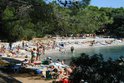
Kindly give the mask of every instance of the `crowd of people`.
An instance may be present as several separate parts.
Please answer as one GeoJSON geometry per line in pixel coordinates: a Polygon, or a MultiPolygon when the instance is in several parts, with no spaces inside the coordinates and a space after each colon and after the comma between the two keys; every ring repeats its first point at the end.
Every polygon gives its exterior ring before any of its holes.
{"type": "MultiPolygon", "coordinates": [[[[4,55],[4,54],[10,57],[16,56],[17,58],[20,54],[21,56],[25,55],[26,56],[25,58],[29,57],[23,61],[23,66],[27,67],[31,65],[32,67],[36,67],[34,66],[37,65],[37,60],[38,62],[39,60],[38,65],[44,64],[50,66],[46,66],[45,75],[42,71],[42,73],[45,78],[52,79],[58,79],[53,82],[62,83],[68,83],[74,81],[73,83],[83,83],[88,80],[84,77],[87,76],[87,78],[90,74],[88,74],[89,72],[89,70],[91,74],[92,72],[91,71],[95,69],[91,69],[94,68],[96,68],[97,64],[96,62],[95,67],[86,66],[85,64],[90,64],[85,62],[89,61],[87,62],[91,61],[85,57],[86,60],[82,64],[81,60],[77,60],[81,63],[81,67],[78,65],[73,65],[69,67],[69,66],[64,67],[62,66],[66,65],[64,60],[60,61],[58,58],[56,62],[55,62],[50,58],[49,57],[43,61],[41,61],[41,56],[45,56],[46,55],[46,51],[55,50],[57,50],[59,52],[63,52],[63,49],[68,49],[68,45],[69,46],[70,52],[73,53],[74,53],[75,47],[77,45],[81,47],[83,46],[81,45],[85,45],[87,44],[92,46],[95,45],[100,42],[101,45],[101,41],[97,41],[91,40],[92,41],[86,40],[88,41],[83,41],[79,39],[79,42],[76,38],[76,40],[72,40],[70,39],[65,41],[65,40],[61,39],[59,42],[54,40],[43,43],[44,42],[34,41],[26,41],[28,42],[23,41],[20,43],[12,43],[8,44],[9,47],[7,49],[7,46],[3,44],[1,44],[0,52],[1,54],[0,55],[4,55]],[[75,76],[74,72],[78,72],[78,74],[82,73],[83,74],[82,78],[74,78],[71,76],[75,76]],[[75,79],[79,79],[78,82],[77,81],[75,82],[75,79]],[[80,71],[81,68],[81,73],[80,71]]],[[[105,43],[110,44],[111,44],[117,41],[118,40],[110,40],[108,41],[104,41],[105,43]]],[[[97,76],[102,74],[96,74],[100,72],[98,72],[94,74],[91,75],[94,77],[94,75],[98,75],[97,76]]],[[[99,68],[102,66],[98,66],[99,68]]],[[[93,57],[92,61],[94,59],[93,57]]],[[[97,70],[93,71],[96,72],[96,71],[97,70]]],[[[119,42],[121,43],[120,40],[119,42]]],[[[103,65],[105,66],[104,63],[103,65]]],[[[99,62],[98,63],[99,65],[99,62]]]]}
{"type": "Polygon", "coordinates": [[[52,61],[51,57],[47,57],[44,64],[45,64],[49,65],[46,67],[45,73],[45,75],[43,70],[42,72],[43,77],[45,77],[47,79],[56,79],[52,82],[55,83],[69,83],[69,77],[75,68],[74,67],[76,66],[71,66],[71,67],[65,64],[65,60],[62,60],[58,59],[54,62],[55,61],[52,61]]]}
{"type": "Polygon", "coordinates": [[[31,69],[34,68],[33,70],[35,69],[37,70],[33,73],[38,74],[40,74],[41,77],[47,79],[54,79],[53,83],[69,83],[69,77],[73,71],[74,67],[75,66],[71,66],[71,67],[65,64],[65,60],[62,60],[58,59],[55,61],[53,61],[51,57],[48,57],[44,59],[42,63],[43,64],[35,64],[37,65],[30,67],[25,66],[27,65],[31,65],[29,63],[25,63],[28,61],[26,59],[23,63],[24,66],[31,69]],[[40,65],[41,67],[42,68],[39,67],[40,65]]]}
{"type": "Polygon", "coordinates": [[[40,62],[41,58],[40,60],[41,55],[44,55],[45,53],[45,47],[41,44],[42,45],[37,45],[37,48],[33,48],[31,51],[31,62],[39,60],[40,62]]]}

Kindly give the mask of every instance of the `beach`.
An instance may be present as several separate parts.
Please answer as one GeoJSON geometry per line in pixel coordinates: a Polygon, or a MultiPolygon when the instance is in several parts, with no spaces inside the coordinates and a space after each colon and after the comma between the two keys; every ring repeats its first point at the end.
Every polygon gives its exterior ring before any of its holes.
{"type": "Polygon", "coordinates": [[[70,48],[73,46],[74,47],[74,51],[80,49],[92,48],[103,47],[118,46],[124,45],[124,41],[119,39],[118,41],[118,39],[110,38],[93,38],[77,39],[67,38],[63,39],[61,38],[45,39],[47,38],[43,39],[38,39],[40,38],[36,39],[38,38],[35,39],[30,41],[26,41],[26,43],[25,44],[29,46],[27,47],[25,46],[24,50],[23,48],[19,49],[19,52],[17,52],[17,46],[20,46],[21,48],[22,41],[14,42],[13,45],[13,51],[11,52],[8,51],[9,48],[8,43],[5,43],[1,42],[0,46],[1,44],[1,48],[3,44],[4,46],[5,44],[6,50],[4,53],[0,53],[5,56],[1,56],[3,57],[12,58],[22,61],[25,59],[26,59],[30,60],[31,56],[31,54],[30,50],[34,49],[32,48],[37,48],[37,43],[43,43],[46,49],[45,50],[45,54],[41,56],[42,60],[44,58],[46,58],[46,56],[51,56],[52,58],[52,54],[54,57],[54,54],[59,54],[69,52],[71,52],[70,48]],[[56,44],[55,43],[54,47],[53,49],[53,44],[54,40],[56,44]],[[62,48],[61,44],[65,45],[62,48]]]}
{"type": "MultiPolygon", "coordinates": [[[[65,50],[65,52],[69,52],[72,45],[74,48],[74,49],[78,50],[79,49],[92,48],[103,47],[118,46],[124,45],[124,41],[122,40],[120,40],[112,38],[88,38],[84,39],[57,39],[56,41],[58,44],[61,43],[65,44],[64,48],[62,48],[63,53],[65,50]],[[112,43],[105,43],[106,41],[109,42],[110,42],[112,43]],[[92,46],[92,41],[93,43],[95,40],[95,42],[92,46]],[[111,42],[112,40],[113,42],[111,42]]],[[[59,48],[60,47],[56,47],[56,49],[52,49],[46,50],[46,55],[57,53],[60,53],[59,48]]]]}
{"type": "Polygon", "coordinates": [[[18,75],[17,73],[17,75],[13,75],[11,76],[18,80],[22,82],[23,83],[52,83],[53,80],[45,80],[40,77],[42,76],[32,76],[25,74],[18,75]]]}
{"type": "MultiPolygon", "coordinates": [[[[65,52],[71,52],[71,50],[70,50],[72,46],[74,47],[74,51],[78,50],[79,49],[93,48],[102,47],[119,46],[124,45],[124,41],[122,40],[120,40],[112,38],[87,38],[85,39],[53,39],[47,40],[49,39],[42,41],[44,40],[40,41],[42,40],[29,41],[27,42],[28,46],[27,48],[26,46],[26,50],[22,48],[19,49],[19,52],[18,52],[14,54],[10,52],[8,53],[8,50],[6,48],[5,52],[2,57],[6,58],[13,59],[21,61],[24,61],[26,59],[30,60],[31,59],[31,55],[30,50],[37,47],[37,43],[38,43],[42,42],[46,48],[45,50],[45,54],[41,56],[41,61],[47,57],[52,57],[50,58],[58,57],[54,55],[63,53],[63,56],[65,52]],[[53,44],[54,40],[56,43],[57,44],[53,44]],[[8,58],[8,54],[11,55],[8,58]],[[55,45],[54,48],[53,47],[52,49],[53,45],[55,45]],[[27,55],[28,55],[28,57],[24,57],[27,55]],[[62,46],[60,45],[63,44],[62,46]],[[4,55],[5,53],[5,57],[4,55]]],[[[46,83],[52,83],[52,80],[45,80],[40,77],[42,76],[33,76],[26,74],[15,74],[11,75],[11,76],[20,81],[23,83],[28,83],[26,82],[35,83],[41,83],[39,82],[46,83]]],[[[16,52],[17,51],[16,46],[20,45],[21,48],[21,41],[19,42],[15,42],[13,48],[13,52],[16,52]]],[[[4,44],[3,42],[2,44],[4,44]]]]}

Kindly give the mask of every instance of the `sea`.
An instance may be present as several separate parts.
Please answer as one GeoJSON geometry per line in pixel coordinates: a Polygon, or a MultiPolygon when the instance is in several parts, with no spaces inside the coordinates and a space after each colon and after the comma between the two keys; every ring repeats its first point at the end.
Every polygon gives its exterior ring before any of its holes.
{"type": "Polygon", "coordinates": [[[102,54],[104,59],[104,60],[108,60],[110,58],[113,60],[120,59],[118,58],[123,56],[124,58],[124,45],[119,45],[117,46],[110,46],[96,47],[92,47],[79,49],[75,49],[73,53],[71,53],[71,51],[60,52],[56,53],[52,53],[48,55],[43,56],[41,57],[42,59],[48,57],[52,58],[53,61],[56,61],[58,59],[63,60],[64,59],[67,63],[68,64],[69,64],[73,56],[74,57],[78,57],[82,54],[80,53],[85,53],[89,55],[90,56],[94,55],[95,54],[102,54]]]}

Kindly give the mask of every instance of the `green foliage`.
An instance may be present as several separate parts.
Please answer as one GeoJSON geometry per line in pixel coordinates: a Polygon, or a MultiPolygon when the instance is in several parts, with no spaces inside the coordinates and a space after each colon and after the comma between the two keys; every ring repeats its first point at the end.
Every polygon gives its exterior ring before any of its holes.
{"type": "Polygon", "coordinates": [[[3,19],[5,20],[9,20],[13,18],[14,16],[14,9],[9,7],[8,7],[4,10],[3,15],[3,19]]]}
{"type": "Polygon", "coordinates": [[[121,38],[119,37],[124,37],[124,8],[116,8],[118,9],[113,9],[111,15],[113,18],[113,23],[111,24],[106,25],[106,28],[110,35],[111,34],[113,36],[117,37],[121,38]]]}
{"type": "Polygon", "coordinates": [[[71,64],[72,62],[73,74],[72,72],[69,78],[72,81],[70,82],[77,83],[81,83],[81,80],[84,80],[84,82],[93,83],[110,83],[114,82],[113,83],[122,81],[123,83],[124,79],[123,80],[124,72],[124,64],[123,57],[121,57],[117,60],[112,60],[111,58],[107,60],[104,61],[102,55],[100,54],[96,54],[91,56],[90,54],[90,56],[86,54],[82,53],[81,56],[77,57],[78,58],[73,58],[71,64]],[[122,63],[122,65],[119,64],[122,63]]]}
{"type": "Polygon", "coordinates": [[[2,38],[10,42],[11,40],[11,42],[19,40],[26,39],[28,40],[33,38],[34,37],[42,37],[48,34],[53,35],[65,35],[83,33],[93,33],[100,32],[105,28],[110,34],[113,33],[113,35],[123,36],[123,22],[124,8],[116,8],[118,9],[110,8],[100,8],[93,6],[88,6],[90,2],[90,0],[72,1],[69,2],[68,0],[64,2],[61,0],[56,0],[51,3],[47,4],[44,0],[0,0],[0,33],[0,38],[2,38]],[[55,2],[58,1],[59,3],[55,2]]]}
{"type": "Polygon", "coordinates": [[[80,8],[80,6],[81,6],[85,7],[89,5],[91,0],[74,0],[76,1],[72,0],[64,0],[66,1],[60,0],[54,0],[56,1],[60,2],[58,3],[64,6],[65,7],[80,8]]]}

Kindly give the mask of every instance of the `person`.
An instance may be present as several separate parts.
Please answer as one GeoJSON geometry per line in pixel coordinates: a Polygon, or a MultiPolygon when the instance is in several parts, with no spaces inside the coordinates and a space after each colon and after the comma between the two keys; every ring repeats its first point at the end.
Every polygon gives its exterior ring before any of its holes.
{"type": "Polygon", "coordinates": [[[22,67],[27,67],[28,61],[26,58],[23,62],[22,60],[22,65],[21,63],[22,67]]]}
{"type": "Polygon", "coordinates": [[[63,83],[69,83],[68,77],[67,79],[66,77],[63,79],[63,83]]]}
{"type": "Polygon", "coordinates": [[[74,71],[69,67],[67,69],[66,67],[67,74],[70,75],[72,75],[70,74],[74,71]]]}
{"type": "Polygon", "coordinates": [[[52,49],[55,49],[56,41],[53,41],[52,49]]]}
{"type": "Polygon", "coordinates": [[[9,43],[10,50],[12,50],[12,42],[9,43]]]}
{"type": "Polygon", "coordinates": [[[43,46],[43,55],[45,55],[45,46],[43,46]]]}
{"type": "Polygon", "coordinates": [[[17,48],[17,52],[18,54],[20,50],[20,46],[18,44],[17,48]]]}
{"type": "Polygon", "coordinates": [[[61,63],[60,59],[57,59],[56,63],[61,63]]]}
{"type": "Polygon", "coordinates": [[[64,80],[62,79],[64,75],[63,76],[63,71],[59,71],[58,80],[58,82],[62,82],[64,80]]]}
{"type": "Polygon", "coordinates": [[[53,79],[54,77],[54,79],[58,77],[58,69],[54,67],[56,66],[51,66],[51,74],[53,79]]]}
{"type": "Polygon", "coordinates": [[[31,52],[31,63],[35,62],[33,61],[36,60],[37,52],[35,48],[33,48],[33,50],[31,52]]]}
{"type": "Polygon", "coordinates": [[[37,55],[36,60],[40,60],[40,57],[42,53],[42,47],[38,47],[40,48],[37,48],[37,55]]]}
{"type": "Polygon", "coordinates": [[[25,45],[24,41],[23,40],[22,45],[23,50],[25,45]]]}
{"type": "Polygon", "coordinates": [[[46,79],[51,79],[52,77],[51,72],[47,67],[46,76],[45,75],[46,79]]]}
{"type": "Polygon", "coordinates": [[[74,47],[72,45],[71,47],[71,51],[73,54],[74,50],[74,47]]]}
{"type": "Polygon", "coordinates": [[[61,62],[62,66],[63,65],[65,64],[65,60],[64,58],[61,62]]]}
{"type": "Polygon", "coordinates": [[[63,47],[65,47],[64,43],[60,43],[59,46],[59,50],[61,53],[65,53],[66,51],[67,50],[63,47]]]}
{"type": "Polygon", "coordinates": [[[52,59],[49,59],[49,64],[53,63],[52,59]]]}
{"type": "Polygon", "coordinates": [[[4,44],[3,46],[2,44],[1,51],[3,53],[5,53],[5,49],[6,49],[4,44]]]}
{"type": "Polygon", "coordinates": [[[62,79],[62,83],[69,83],[68,77],[67,73],[64,73],[64,75],[62,79]]]}

